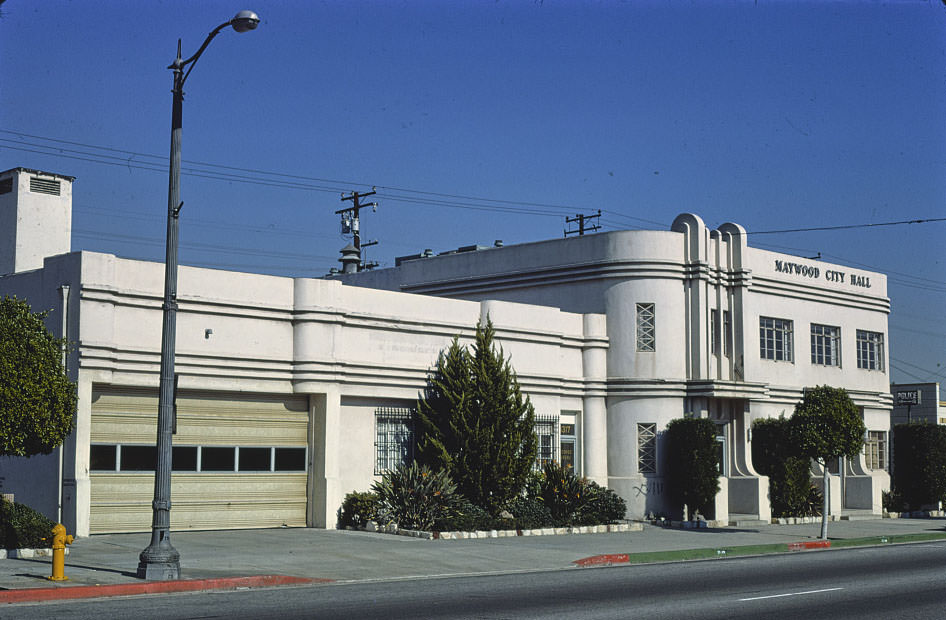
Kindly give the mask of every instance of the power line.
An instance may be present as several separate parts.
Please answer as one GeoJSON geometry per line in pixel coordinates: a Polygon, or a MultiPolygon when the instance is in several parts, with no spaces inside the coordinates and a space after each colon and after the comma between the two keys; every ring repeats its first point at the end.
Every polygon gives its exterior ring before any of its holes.
{"type": "Polygon", "coordinates": [[[909,224],[919,224],[946,221],[946,217],[942,218],[931,218],[879,223],[871,223],[831,226],[790,229],[762,231],[747,231],[746,235],[793,233],[800,232],[823,231],[852,229],[889,226],[909,224]]]}

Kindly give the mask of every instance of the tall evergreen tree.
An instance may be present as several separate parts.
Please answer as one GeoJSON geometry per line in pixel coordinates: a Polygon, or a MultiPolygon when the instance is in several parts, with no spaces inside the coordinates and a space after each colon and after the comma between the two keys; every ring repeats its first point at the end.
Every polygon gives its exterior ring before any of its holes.
{"type": "Polygon", "coordinates": [[[477,323],[475,342],[469,349],[461,346],[456,338],[448,349],[440,354],[436,369],[429,377],[424,397],[418,404],[418,459],[433,469],[442,468],[448,471],[462,494],[474,503],[496,514],[521,491],[533,466],[537,450],[537,440],[534,428],[534,409],[528,396],[523,395],[509,359],[493,343],[495,331],[488,318],[486,324],[477,323]]]}

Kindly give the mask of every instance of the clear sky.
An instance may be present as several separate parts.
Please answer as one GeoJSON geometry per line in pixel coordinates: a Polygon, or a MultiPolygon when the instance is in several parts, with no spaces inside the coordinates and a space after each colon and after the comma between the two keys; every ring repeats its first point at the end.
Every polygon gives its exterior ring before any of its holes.
{"type": "Polygon", "coordinates": [[[259,30],[241,35],[227,29],[213,41],[188,79],[184,105],[181,264],[299,276],[321,276],[337,265],[338,250],[347,243],[339,228],[340,193],[377,187],[380,209],[362,214],[363,237],[380,241],[367,257],[387,267],[398,256],[503,240],[507,245],[562,236],[565,216],[602,210],[602,229],[667,228],[679,212],[697,212],[711,228],[731,220],[748,228],[750,245],[888,273],[892,380],[946,380],[946,222],[801,233],[759,234],[765,231],[946,217],[946,9],[940,1],[857,2],[501,0],[121,1],[6,0],[0,10],[0,169],[22,166],[75,176],[73,248],[163,261],[172,76],[168,69],[181,37],[185,57],[195,52],[208,32],[246,7],[261,15],[259,30]]]}

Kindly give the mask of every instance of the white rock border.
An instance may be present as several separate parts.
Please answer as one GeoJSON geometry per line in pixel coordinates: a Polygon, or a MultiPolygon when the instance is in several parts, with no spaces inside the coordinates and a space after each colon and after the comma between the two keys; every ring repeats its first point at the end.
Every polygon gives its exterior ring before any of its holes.
{"type": "Polygon", "coordinates": [[[527,536],[538,536],[613,533],[636,531],[643,531],[643,524],[634,522],[605,525],[560,527],[550,528],[503,530],[469,531],[452,531],[442,532],[401,529],[396,524],[378,525],[370,521],[365,528],[345,528],[356,530],[394,534],[427,540],[457,540],[499,538],[527,536]]]}
{"type": "MultiPolygon", "coordinates": [[[[53,553],[52,548],[43,548],[35,549],[26,548],[22,549],[0,549],[0,559],[29,559],[43,557],[51,557],[53,553]]],[[[65,555],[69,555],[70,551],[68,547],[65,550],[65,555]]]]}

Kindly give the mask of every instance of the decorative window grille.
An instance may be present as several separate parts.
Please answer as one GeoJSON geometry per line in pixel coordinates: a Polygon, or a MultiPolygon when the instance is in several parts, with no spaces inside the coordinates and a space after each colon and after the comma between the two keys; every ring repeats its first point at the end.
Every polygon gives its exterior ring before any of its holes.
{"type": "Polygon", "coordinates": [[[884,337],[882,333],[873,332],[862,330],[856,330],[857,358],[857,362],[858,368],[872,370],[884,371],[884,337]]]}
{"type": "Polygon", "coordinates": [[[39,193],[57,196],[60,196],[60,181],[56,180],[52,180],[35,177],[30,177],[30,192],[39,193]]]}
{"type": "Polygon", "coordinates": [[[840,333],[840,328],[826,325],[811,324],[811,363],[832,366],[840,366],[840,342],[841,338],[840,333]]]}
{"type": "Polygon", "coordinates": [[[657,474],[657,440],[656,423],[637,423],[638,455],[638,471],[642,474],[657,474]]]}
{"type": "Polygon", "coordinates": [[[375,412],[376,440],[375,445],[375,468],[374,473],[378,475],[413,461],[415,444],[414,413],[411,408],[378,408],[375,412]]]}
{"type": "Polygon", "coordinates": [[[637,350],[643,352],[655,352],[655,303],[636,303],[637,315],[637,350]]]}
{"type": "Polygon", "coordinates": [[[865,444],[865,458],[867,466],[873,470],[886,470],[888,466],[888,458],[887,431],[868,431],[867,440],[865,444]]]}
{"type": "Polygon", "coordinates": [[[541,469],[545,465],[556,461],[557,457],[556,448],[558,444],[558,418],[553,416],[535,416],[535,431],[538,442],[538,446],[536,458],[536,468],[541,469]]]}
{"type": "Polygon", "coordinates": [[[778,361],[793,361],[793,322],[789,320],[765,317],[760,317],[760,354],[762,358],[778,361]]]}

